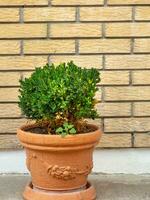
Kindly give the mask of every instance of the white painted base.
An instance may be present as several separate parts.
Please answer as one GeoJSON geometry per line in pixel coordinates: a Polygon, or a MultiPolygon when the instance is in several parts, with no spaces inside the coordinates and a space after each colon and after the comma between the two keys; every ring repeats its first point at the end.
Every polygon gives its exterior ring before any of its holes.
{"type": "MultiPolygon", "coordinates": [[[[102,150],[95,150],[94,155],[94,165],[93,172],[102,173],[106,173],[110,174],[114,173],[135,174],[150,174],[150,149],[109,149],[104,149],[102,150]]],[[[0,173],[28,173],[28,172],[25,165],[25,156],[24,151],[1,151],[0,154],[0,173]]]]}

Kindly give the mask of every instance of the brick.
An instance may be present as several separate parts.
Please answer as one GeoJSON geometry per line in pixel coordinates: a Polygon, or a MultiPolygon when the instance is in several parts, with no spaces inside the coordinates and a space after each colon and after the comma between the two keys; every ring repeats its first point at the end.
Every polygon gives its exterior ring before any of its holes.
{"type": "Polygon", "coordinates": [[[101,118],[102,117],[111,117],[115,116],[113,117],[122,116],[131,116],[131,104],[129,103],[100,103],[99,105],[98,103],[96,107],[101,118]]]}
{"type": "Polygon", "coordinates": [[[150,7],[137,7],[136,10],[136,14],[135,19],[139,21],[150,21],[150,7]]]}
{"type": "MultiPolygon", "coordinates": [[[[5,40],[0,40],[0,54],[2,55],[9,54],[13,54],[11,55],[16,54],[20,54],[20,41],[16,41],[10,40],[11,41],[5,40]]],[[[1,60],[1,56],[0,58],[1,60]]]]}
{"type": "Polygon", "coordinates": [[[17,71],[22,70],[32,70],[36,67],[42,66],[43,65],[47,63],[47,56],[7,56],[3,57],[0,57],[0,70],[19,70],[17,71]]]}
{"type": "Polygon", "coordinates": [[[0,86],[18,86],[19,84],[20,74],[17,72],[0,72],[0,86]]]}
{"type": "Polygon", "coordinates": [[[148,85],[147,87],[141,86],[134,86],[130,87],[106,87],[105,90],[105,100],[108,101],[129,101],[146,100],[150,100],[150,88],[148,85]]]}
{"type": "Polygon", "coordinates": [[[99,144],[98,143],[98,147],[107,148],[119,148],[130,147],[132,146],[131,141],[131,134],[103,134],[99,144]]]}
{"type": "Polygon", "coordinates": [[[81,7],[80,10],[80,20],[83,21],[130,21],[132,18],[132,9],[127,7],[81,7]]]}
{"type": "Polygon", "coordinates": [[[148,0],[108,0],[108,4],[111,5],[149,5],[150,3],[150,1],[148,0]]]}
{"type": "Polygon", "coordinates": [[[47,35],[47,25],[45,24],[0,24],[0,38],[10,38],[8,39],[13,38],[35,38],[46,37],[47,35]]]}
{"type": "Polygon", "coordinates": [[[0,8],[0,22],[19,22],[19,9],[15,8],[0,8]]]}
{"type": "Polygon", "coordinates": [[[60,0],[52,0],[52,5],[74,5],[72,6],[77,5],[102,5],[104,2],[104,0],[91,0],[93,1],[89,0],[84,1],[86,0],[66,0],[68,1],[60,0]]]}
{"type": "Polygon", "coordinates": [[[150,116],[150,102],[135,102],[134,105],[134,116],[150,116]]]}
{"type": "Polygon", "coordinates": [[[0,88],[0,102],[17,102],[18,100],[18,88],[0,88]]]}
{"type": "Polygon", "coordinates": [[[9,103],[5,104],[0,104],[0,118],[8,118],[12,117],[10,118],[19,117],[21,116],[21,112],[19,106],[18,108],[18,104],[13,104],[15,103],[11,104],[7,104],[9,103]]]}
{"type": "Polygon", "coordinates": [[[135,134],[134,137],[135,138],[134,141],[134,147],[149,147],[150,145],[150,134],[148,133],[143,134],[145,133],[141,134],[135,134]]]}
{"type": "Polygon", "coordinates": [[[116,118],[118,119],[114,118],[108,118],[104,120],[105,126],[105,132],[123,132],[127,133],[128,132],[132,132],[136,131],[139,132],[143,132],[150,131],[150,118],[116,118]]]}
{"type": "Polygon", "coordinates": [[[26,120],[27,119],[0,119],[1,128],[0,130],[0,134],[1,134],[16,133],[18,128],[22,125],[25,124],[26,120]]]}
{"type": "Polygon", "coordinates": [[[133,73],[133,79],[132,77],[133,81],[133,85],[146,85],[150,84],[150,71],[136,71],[134,72],[133,73]]]}
{"type": "Polygon", "coordinates": [[[102,68],[102,56],[92,55],[85,56],[85,55],[76,56],[72,55],[74,56],[51,56],[50,59],[52,63],[58,64],[63,62],[67,62],[71,61],[71,60],[75,62],[75,64],[76,64],[82,67],[90,68],[92,67],[100,69],[102,68]]]}
{"type": "Polygon", "coordinates": [[[111,56],[113,55],[110,55],[106,56],[106,69],[150,69],[150,55],[115,55],[111,56]]]}
{"type": "Polygon", "coordinates": [[[150,39],[146,38],[148,39],[137,39],[135,40],[134,51],[136,53],[149,53],[150,51],[150,39]]]}
{"type": "Polygon", "coordinates": [[[67,53],[74,53],[75,51],[75,41],[71,40],[31,40],[29,41],[25,41],[24,44],[24,53],[27,54],[50,54],[67,53]]]}
{"type": "Polygon", "coordinates": [[[63,23],[59,24],[51,24],[51,26],[49,28],[51,38],[69,38],[90,37],[101,37],[102,33],[101,26],[100,24],[92,24],[88,23],[88,24],[89,25],[80,23],[76,24],[66,23],[61,24],[63,23]]]}
{"type": "Polygon", "coordinates": [[[24,13],[24,21],[31,22],[42,21],[75,21],[75,8],[63,7],[53,7],[47,8],[49,7],[45,7],[41,8],[25,8],[24,13]]]}
{"type": "Polygon", "coordinates": [[[96,39],[94,40],[91,39],[87,40],[82,40],[80,41],[79,52],[82,53],[129,53],[131,48],[130,45],[130,40],[122,39],[96,39]]]}
{"type": "Polygon", "coordinates": [[[0,135],[0,149],[12,149],[10,150],[15,149],[21,149],[22,147],[19,141],[18,140],[16,135],[0,135]]]}
{"type": "Polygon", "coordinates": [[[106,37],[146,37],[150,36],[150,23],[111,23],[106,25],[106,37]]]}
{"type": "Polygon", "coordinates": [[[100,78],[101,76],[101,80],[100,84],[103,85],[128,85],[129,83],[129,72],[123,71],[101,71],[100,74],[101,72],[100,78]]]}
{"type": "Polygon", "coordinates": [[[0,0],[0,6],[16,6],[31,5],[48,5],[48,0],[0,0]]]}

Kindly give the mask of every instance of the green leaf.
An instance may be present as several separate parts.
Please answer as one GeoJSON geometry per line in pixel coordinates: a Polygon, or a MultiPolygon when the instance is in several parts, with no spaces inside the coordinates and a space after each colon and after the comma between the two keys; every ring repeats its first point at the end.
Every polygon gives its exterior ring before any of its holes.
{"type": "Polygon", "coordinates": [[[68,128],[68,122],[66,122],[62,125],[66,128],[68,128]]]}
{"type": "Polygon", "coordinates": [[[63,128],[61,127],[60,127],[56,129],[56,133],[62,133],[63,132],[63,128]]]}
{"type": "Polygon", "coordinates": [[[76,129],[75,128],[71,128],[73,129],[69,130],[69,133],[72,134],[76,134],[76,129]]]}
{"type": "Polygon", "coordinates": [[[69,124],[68,127],[68,129],[70,129],[74,127],[74,125],[69,124]]]}

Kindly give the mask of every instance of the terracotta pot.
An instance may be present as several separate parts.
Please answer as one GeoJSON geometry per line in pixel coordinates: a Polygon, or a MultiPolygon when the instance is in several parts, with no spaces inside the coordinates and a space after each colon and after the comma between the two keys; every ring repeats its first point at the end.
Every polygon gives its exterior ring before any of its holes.
{"type": "Polygon", "coordinates": [[[91,125],[95,128],[94,132],[79,134],[73,136],[69,135],[64,138],[60,136],[56,135],[51,135],[35,134],[24,130],[26,130],[33,126],[24,126],[17,130],[17,134],[19,139],[24,147],[25,147],[26,151],[27,161],[26,159],[27,166],[31,174],[33,187],[46,190],[68,190],[77,189],[86,186],[87,182],[87,176],[91,171],[93,166],[92,157],[94,147],[98,142],[101,136],[101,133],[97,126],[91,125]]]}

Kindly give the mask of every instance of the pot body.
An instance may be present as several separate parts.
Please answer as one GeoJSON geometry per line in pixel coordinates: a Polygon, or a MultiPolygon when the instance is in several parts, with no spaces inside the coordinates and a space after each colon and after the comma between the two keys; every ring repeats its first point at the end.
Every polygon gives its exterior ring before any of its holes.
{"type": "Polygon", "coordinates": [[[98,142],[100,138],[101,134],[100,130],[96,127],[96,131],[89,133],[84,134],[80,134],[72,136],[69,135],[64,138],[60,136],[56,135],[44,135],[31,133],[23,130],[28,128],[25,126],[20,129],[18,129],[17,133],[18,137],[22,144],[25,148],[26,152],[26,161],[27,167],[31,174],[33,186],[40,189],[49,190],[68,190],[77,189],[83,187],[87,184],[87,176],[91,171],[93,166],[93,162],[92,160],[94,147],[98,142]]]}

